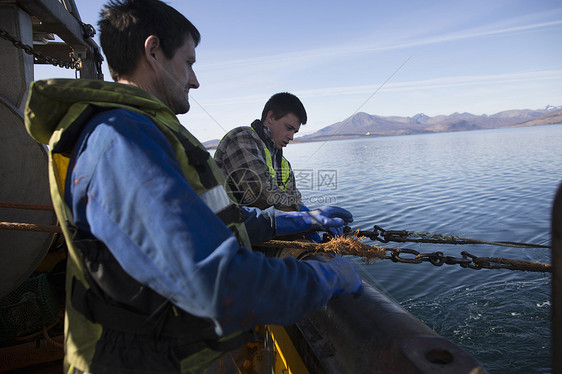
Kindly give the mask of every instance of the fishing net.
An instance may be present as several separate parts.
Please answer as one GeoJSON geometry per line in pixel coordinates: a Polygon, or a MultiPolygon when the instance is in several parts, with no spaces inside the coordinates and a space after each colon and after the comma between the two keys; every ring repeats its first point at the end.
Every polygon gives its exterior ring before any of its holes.
{"type": "Polygon", "coordinates": [[[0,341],[2,341],[31,334],[40,330],[44,327],[53,324],[57,319],[60,305],[60,301],[53,286],[49,282],[47,273],[40,273],[29,278],[14,291],[4,298],[0,300],[0,341]]]}

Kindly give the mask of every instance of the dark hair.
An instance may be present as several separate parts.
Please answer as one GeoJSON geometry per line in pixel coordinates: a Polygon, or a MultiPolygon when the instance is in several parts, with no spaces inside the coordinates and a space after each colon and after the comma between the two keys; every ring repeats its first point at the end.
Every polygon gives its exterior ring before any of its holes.
{"type": "Polygon", "coordinates": [[[175,9],[159,0],[110,0],[101,11],[98,25],[100,29],[100,43],[108,62],[108,64],[113,80],[131,73],[136,69],[140,56],[144,50],[144,42],[151,35],[158,36],[164,55],[171,60],[177,50],[185,42],[187,35],[191,35],[196,45],[200,43],[200,33],[190,21],[175,9]]]}
{"type": "Polygon", "coordinates": [[[307,121],[307,113],[302,103],[299,98],[292,94],[287,92],[281,92],[283,93],[278,93],[272,96],[266,103],[262,113],[261,121],[264,122],[269,111],[273,111],[273,116],[276,120],[290,113],[294,114],[300,121],[304,125],[307,121]]]}

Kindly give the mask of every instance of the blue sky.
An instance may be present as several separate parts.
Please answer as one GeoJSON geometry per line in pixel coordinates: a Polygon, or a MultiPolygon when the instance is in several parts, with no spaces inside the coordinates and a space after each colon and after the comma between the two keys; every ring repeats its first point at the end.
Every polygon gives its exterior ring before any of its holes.
{"type": "MultiPolygon", "coordinates": [[[[233,127],[249,125],[253,119],[260,117],[264,104],[272,94],[283,91],[292,92],[301,98],[308,112],[308,121],[299,134],[308,134],[346,118],[359,111],[380,115],[412,116],[420,112],[430,116],[460,112],[491,114],[510,109],[539,109],[549,105],[562,106],[562,2],[558,0],[531,0],[361,1],[276,1],[198,1],[172,0],[168,2],[192,21],[202,34],[202,41],[198,47],[195,68],[201,87],[190,92],[192,111],[179,117],[182,124],[202,141],[220,138],[233,127]]],[[[91,0],[75,0],[83,21],[97,27],[98,13],[105,1],[91,0]]],[[[74,77],[73,72],[55,68],[35,67],[35,78],[74,77]]],[[[111,79],[105,65],[105,80],[111,79]]]]}

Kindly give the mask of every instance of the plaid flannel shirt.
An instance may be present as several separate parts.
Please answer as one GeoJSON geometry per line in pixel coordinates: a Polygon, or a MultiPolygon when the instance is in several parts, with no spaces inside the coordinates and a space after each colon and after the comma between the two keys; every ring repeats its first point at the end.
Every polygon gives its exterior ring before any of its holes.
{"type": "MultiPolygon", "coordinates": [[[[273,158],[275,151],[283,152],[275,149],[270,130],[261,124],[261,120],[251,125],[263,126],[266,143],[260,137],[251,127],[237,127],[226,134],[217,147],[214,157],[216,162],[223,172],[232,191],[240,204],[257,207],[263,209],[273,206],[281,210],[299,210],[302,204],[301,194],[296,187],[295,176],[289,163],[290,171],[289,181],[286,192],[281,189],[270,175],[264,148],[268,147],[273,158]]],[[[276,171],[280,174],[280,165],[276,165],[276,171]]]]}

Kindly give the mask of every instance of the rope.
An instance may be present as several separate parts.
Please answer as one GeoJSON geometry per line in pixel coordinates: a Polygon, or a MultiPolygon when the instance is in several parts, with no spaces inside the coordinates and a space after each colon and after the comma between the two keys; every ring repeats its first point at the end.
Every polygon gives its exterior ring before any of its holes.
{"type": "MultiPolygon", "coordinates": [[[[4,222],[0,222],[0,230],[30,231],[41,232],[49,232],[60,233],[62,232],[59,226],[25,223],[4,222]]],[[[24,203],[18,203],[12,202],[0,201],[0,208],[19,209],[29,210],[48,211],[54,211],[53,206],[49,205],[38,204],[24,203]]]]}
{"type": "Polygon", "coordinates": [[[57,226],[47,225],[36,224],[22,223],[0,222],[0,230],[8,230],[23,231],[46,232],[60,233],[62,232],[61,228],[57,226]]]}
{"type": "MultiPolygon", "coordinates": [[[[365,237],[360,237],[355,234],[351,236],[336,238],[324,243],[317,243],[294,241],[273,240],[255,245],[256,247],[271,248],[280,250],[294,248],[311,254],[322,253],[327,253],[357,256],[363,258],[366,263],[373,263],[377,259],[389,259],[394,262],[407,263],[416,263],[429,262],[435,266],[450,265],[459,265],[464,268],[479,270],[484,268],[489,269],[501,269],[540,272],[552,272],[552,265],[550,264],[501,258],[477,257],[465,251],[461,252],[462,257],[445,256],[442,252],[422,253],[412,249],[394,248],[385,248],[378,246],[370,246],[359,242],[365,237]],[[401,256],[402,254],[413,255],[409,258],[401,256]],[[386,256],[386,251],[391,252],[386,256]]],[[[298,256],[298,258],[307,257],[305,253],[298,256]]]]}
{"type": "Polygon", "coordinates": [[[425,232],[417,232],[408,232],[409,236],[417,236],[424,239],[432,239],[439,240],[445,242],[449,244],[484,244],[500,246],[518,248],[549,248],[551,246],[534,244],[513,242],[507,241],[488,241],[476,239],[466,238],[461,237],[453,235],[447,235],[425,232]]]}
{"type": "Polygon", "coordinates": [[[33,339],[37,338],[41,336],[44,337],[47,342],[58,348],[64,349],[64,344],[59,342],[54,339],[49,335],[49,331],[61,323],[60,317],[58,317],[56,321],[50,325],[44,326],[39,330],[35,332],[25,336],[19,336],[15,337],[15,341],[24,341],[33,339]]]}
{"type": "Polygon", "coordinates": [[[36,204],[24,203],[16,203],[12,202],[0,201],[0,208],[24,209],[29,210],[41,210],[52,211],[54,210],[53,206],[49,205],[36,204]]]}
{"type": "MultiPolygon", "coordinates": [[[[358,235],[385,243],[390,241],[397,242],[409,242],[420,243],[443,244],[485,244],[508,247],[523,248],[545,248],[550,249],[551,247],[547,245],[543,245],[505,241],[487,241],[461,237],[453,235],[447,235],[435,233],[400,230],[385,230],[378,225],[374,225],[374,231],[368,231],[358,230],[358,235]]],[[[353,232],[351,228],[346,226],[344,231],[347,235],[353,232]]]]}
{"type": "Polygon", "coordinates": [[[43,327],[42,331],[45,338],[47,342],[58,348],[64,349],[64,344],[57,341],[52,338],[49,334],[49,332],[47,328],[45,327],[43,327]]]}
{"type": "Polygon", "coordinates": [[[370,246],[359,242],[358,237],[340,237],[324,243],[319,243],[295,241],[271,240],[267,242],[258,244],[255,246],[279,249],[292,248],[300,249],[312,253],[310,254],[321,253],[328,253],[350,255],[361,257],[368,263],[373,262],[377,258],[382,259],[386,258],[385,249],[378,246],[370,246]]]}
{"type": "Polygon", "coordinates": [[[552,272],[552,265],[538,262],[515,260],[507,259],[503,258],[477,257],[463,251],[460,253],[464,256],[470,257],[474,263],[475,268],[502,269],[527,271],[536,272],[552,272]]]}
{"type": "MultiPolygon", "coordinates": [[[[446,235],[426,232],[404,231],[387,231],[375,225],[373,231],[365,231],[357,230],[353,234],[351,228],[345,227],[346,236],[337,238],[324,243],[318,243],[295,241],[272,240],[268,242],[256,244],[256,247],[261,247],[278,249],[293,248],[314,253],[320,252],[355,256],[363,258],[367,264],[379,259],[390,259],[394,262],[409,263],[420,263],[426,261],[436,266],[457,264],[465,268],[470,268],[478,270],[483,268],[517,270],[537,272],[552,272],[551,264],[507,259],[503,258],[477,257],[465,251],[461,252],[462,258],[446,256],[441,252],[427,253],[420,253],[416,250],[396,248],[385,248],[374,245],[370,246],[359,242],[363,237],[384,242],[393,241],[404,242],[408,241],[438,244],[485,244],[523,248],[551,248],[549,246],[510,242],[495,242],[464,238],[453,235],[446,235]],[[414,258],[399,257],[403,253],[415,255],[414,258]],[[388,257],[385,251],[391,251],[388,257]],[[410,239],[416,237],[421,239],[410,239]]],[[[62,229],[58,226],[22,223],[0,222],[0,230],[11,230],[61,233],[62,229]]],[[[53,211],[53,206],[46,205],[22,203],[0,202],[0,208],[43,210],[53,211]]]]}

